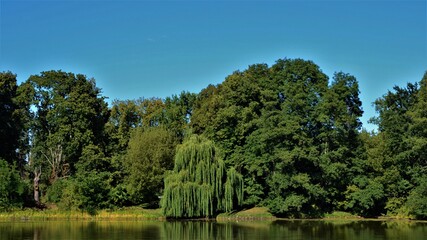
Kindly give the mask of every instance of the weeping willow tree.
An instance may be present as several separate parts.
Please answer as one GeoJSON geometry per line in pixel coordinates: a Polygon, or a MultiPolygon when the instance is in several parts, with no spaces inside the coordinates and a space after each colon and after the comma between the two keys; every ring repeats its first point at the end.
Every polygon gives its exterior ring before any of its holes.
{"type": "Polygon", "coordinates": [[[240,205],[243,200],[243,185],[242,176],[233,168],[226,169],[224,162],[220,159],[212,142],[200,136],[194,135],[177,147],[177,151],[175,157],[175,163],[173,171],[165,178],[165,187],[163,197],[161,201],[163,212],[168,217],[174,217],[178,218],[185,217],[210,217],[219,212],[230,212],[236,205],[240,205]]]}

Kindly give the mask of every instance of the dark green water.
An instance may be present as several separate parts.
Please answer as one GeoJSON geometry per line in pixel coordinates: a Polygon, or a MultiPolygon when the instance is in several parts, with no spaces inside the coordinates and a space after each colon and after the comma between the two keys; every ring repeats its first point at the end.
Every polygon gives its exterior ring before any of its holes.
{"type": "Polygon", "coordinates": [[[87,222],[76,221],[62,222],[57,221],[35,222],[0,222],[0,240],[14,239],[26,239],[30,240],[49,239],[55,240],[68,239],[97,239],[110,240],[115,239],[119,240],[134,239],[199,239],[203,240],[210,239],[314,239],[322,240],[333,239],[348,240],[352,239],[375,240],[383,239],[392,240],[422,240],[427,239],[427,222],[373,221],[284,221],[280,220],[271,222],[242,222],[222,223],[218,222],[192,221],[153,222],[149,221],[109,221],[87,222]]]}

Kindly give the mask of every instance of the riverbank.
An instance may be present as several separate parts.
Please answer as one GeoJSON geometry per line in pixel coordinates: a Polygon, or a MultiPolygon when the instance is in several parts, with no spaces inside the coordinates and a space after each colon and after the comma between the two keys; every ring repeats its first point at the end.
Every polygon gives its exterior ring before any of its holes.
{"type": "MultiPolygon", "coordinates": [[[[67,211],[55,209],[46,209],[42,210],[36,209],[32,209],[16,210],[8,212],[0,212],[0,222],[11,221],[38,221],[61,220],[89,220],[93,221],[102,220],[166,220],[166,217],[162,213],[161,209],[146,209],[139,207],[128,207],[128,208],[109,210],[101,210],[92,215],[86,212],[74,210],[72,211],[67,211]]],[[[270,213],[267,207],[255,207],[253,208],[247,209],[231,213],[221,213],[214,219],[219,222],[238,221],[264,221],[287,220],[349,220],[353,221],[362,220],[384,221],[393,220],[413,221],[414,219],[389,216],[383,216],[376,218],[365,218],[345,212],[335,212],[328,214],[321,218],[315,219],[293,219],[279,218],[270,213]]]]}
{"type": "Polygon", "coordinates": [[[267,220],[273,220],[277,219],[276,217],[272,215],[266,207],[255,207],[253,208],[236,212],[232,213],[223,213],[219,214],[216,218],[217,221],[232,221],[236,220],[245,221],[251,221],[258,220],[262,221],[267,220]]]}
{"type": "Polygon", "coordinates": [[[8,212],[0,212],[0,221],[29,221],[38,220],[42,221],[49,220],[162,220],[166,218],[161,214],[161,209],[145,209],[138,207],[132,207],[130,208],[119,209],[113,210],[102,210],[98,211],[95,215],[91,215],[87,212],[74,210],[68,211],[61,210],[55,209],[46,209],[42,210],[34,209],[27,209],[8,212]]]}

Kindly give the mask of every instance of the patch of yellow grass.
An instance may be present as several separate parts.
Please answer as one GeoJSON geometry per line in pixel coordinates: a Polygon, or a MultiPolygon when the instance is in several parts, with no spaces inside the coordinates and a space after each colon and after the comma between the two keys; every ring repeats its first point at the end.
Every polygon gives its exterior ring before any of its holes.
{"type": "Polygon", "coordinates": [[[264,207],[255,207],[253,208],[244,210],[234,213],[229,214],[225,213],[217,215],[217,220],[220,221],[248,220],[248,221],[259,220],[272,220],[276,218],[269,212],[268,208],[264,207]]]}
{"type": "Polygon", "coordinates": [[[126,220],[142,220],[146,219],[149,220],[164,219],[160,209],[146,209],[135,207],[127,208],[115,210],[101,210],[96,213],[96,215],[91,215],[86,212],[76,210],[66,211],[55,209],[38,210],[34,209],[27,209],[8,212],[4,212],[0,213],[0,221],[5,221],[36,220],[126,220]]]}

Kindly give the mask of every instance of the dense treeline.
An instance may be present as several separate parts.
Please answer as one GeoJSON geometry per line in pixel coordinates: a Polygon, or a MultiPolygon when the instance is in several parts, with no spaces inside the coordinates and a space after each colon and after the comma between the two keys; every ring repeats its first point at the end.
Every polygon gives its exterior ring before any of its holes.
{"type": "Polygon", "coordinates": [[[294,217],[317,217],[332,211],[344,211],[363,216],[378,216],[382,215],[427,218],[427,72],[420,82],[410,83],[404,87],[397,86],[374,102],[378,115],[370,120],[378,126],[378,132],[365,132],[359,119],[363,113],[358,83],[354,76],[339,71],[330,80],[314,62],[299,59],[280,59],[274,65],[256,64],[243,71],[237,71],[228,76],[221,84],[208,86],[197,94],[186,92],[163,99],[155,98],[131,100],[114,100],[109,108],[94,80],[83,75],[56,71],[43,72],[18,85],[14,73],[0,72],[0,212],[25,207],[45,207],[56,206],[63,210],[80,209],[93,213],[98,209],[132,206],[163,207],[164,215],[174,217],[201,217],[253,206],[267,206],[275,216],[294,217]]]}

